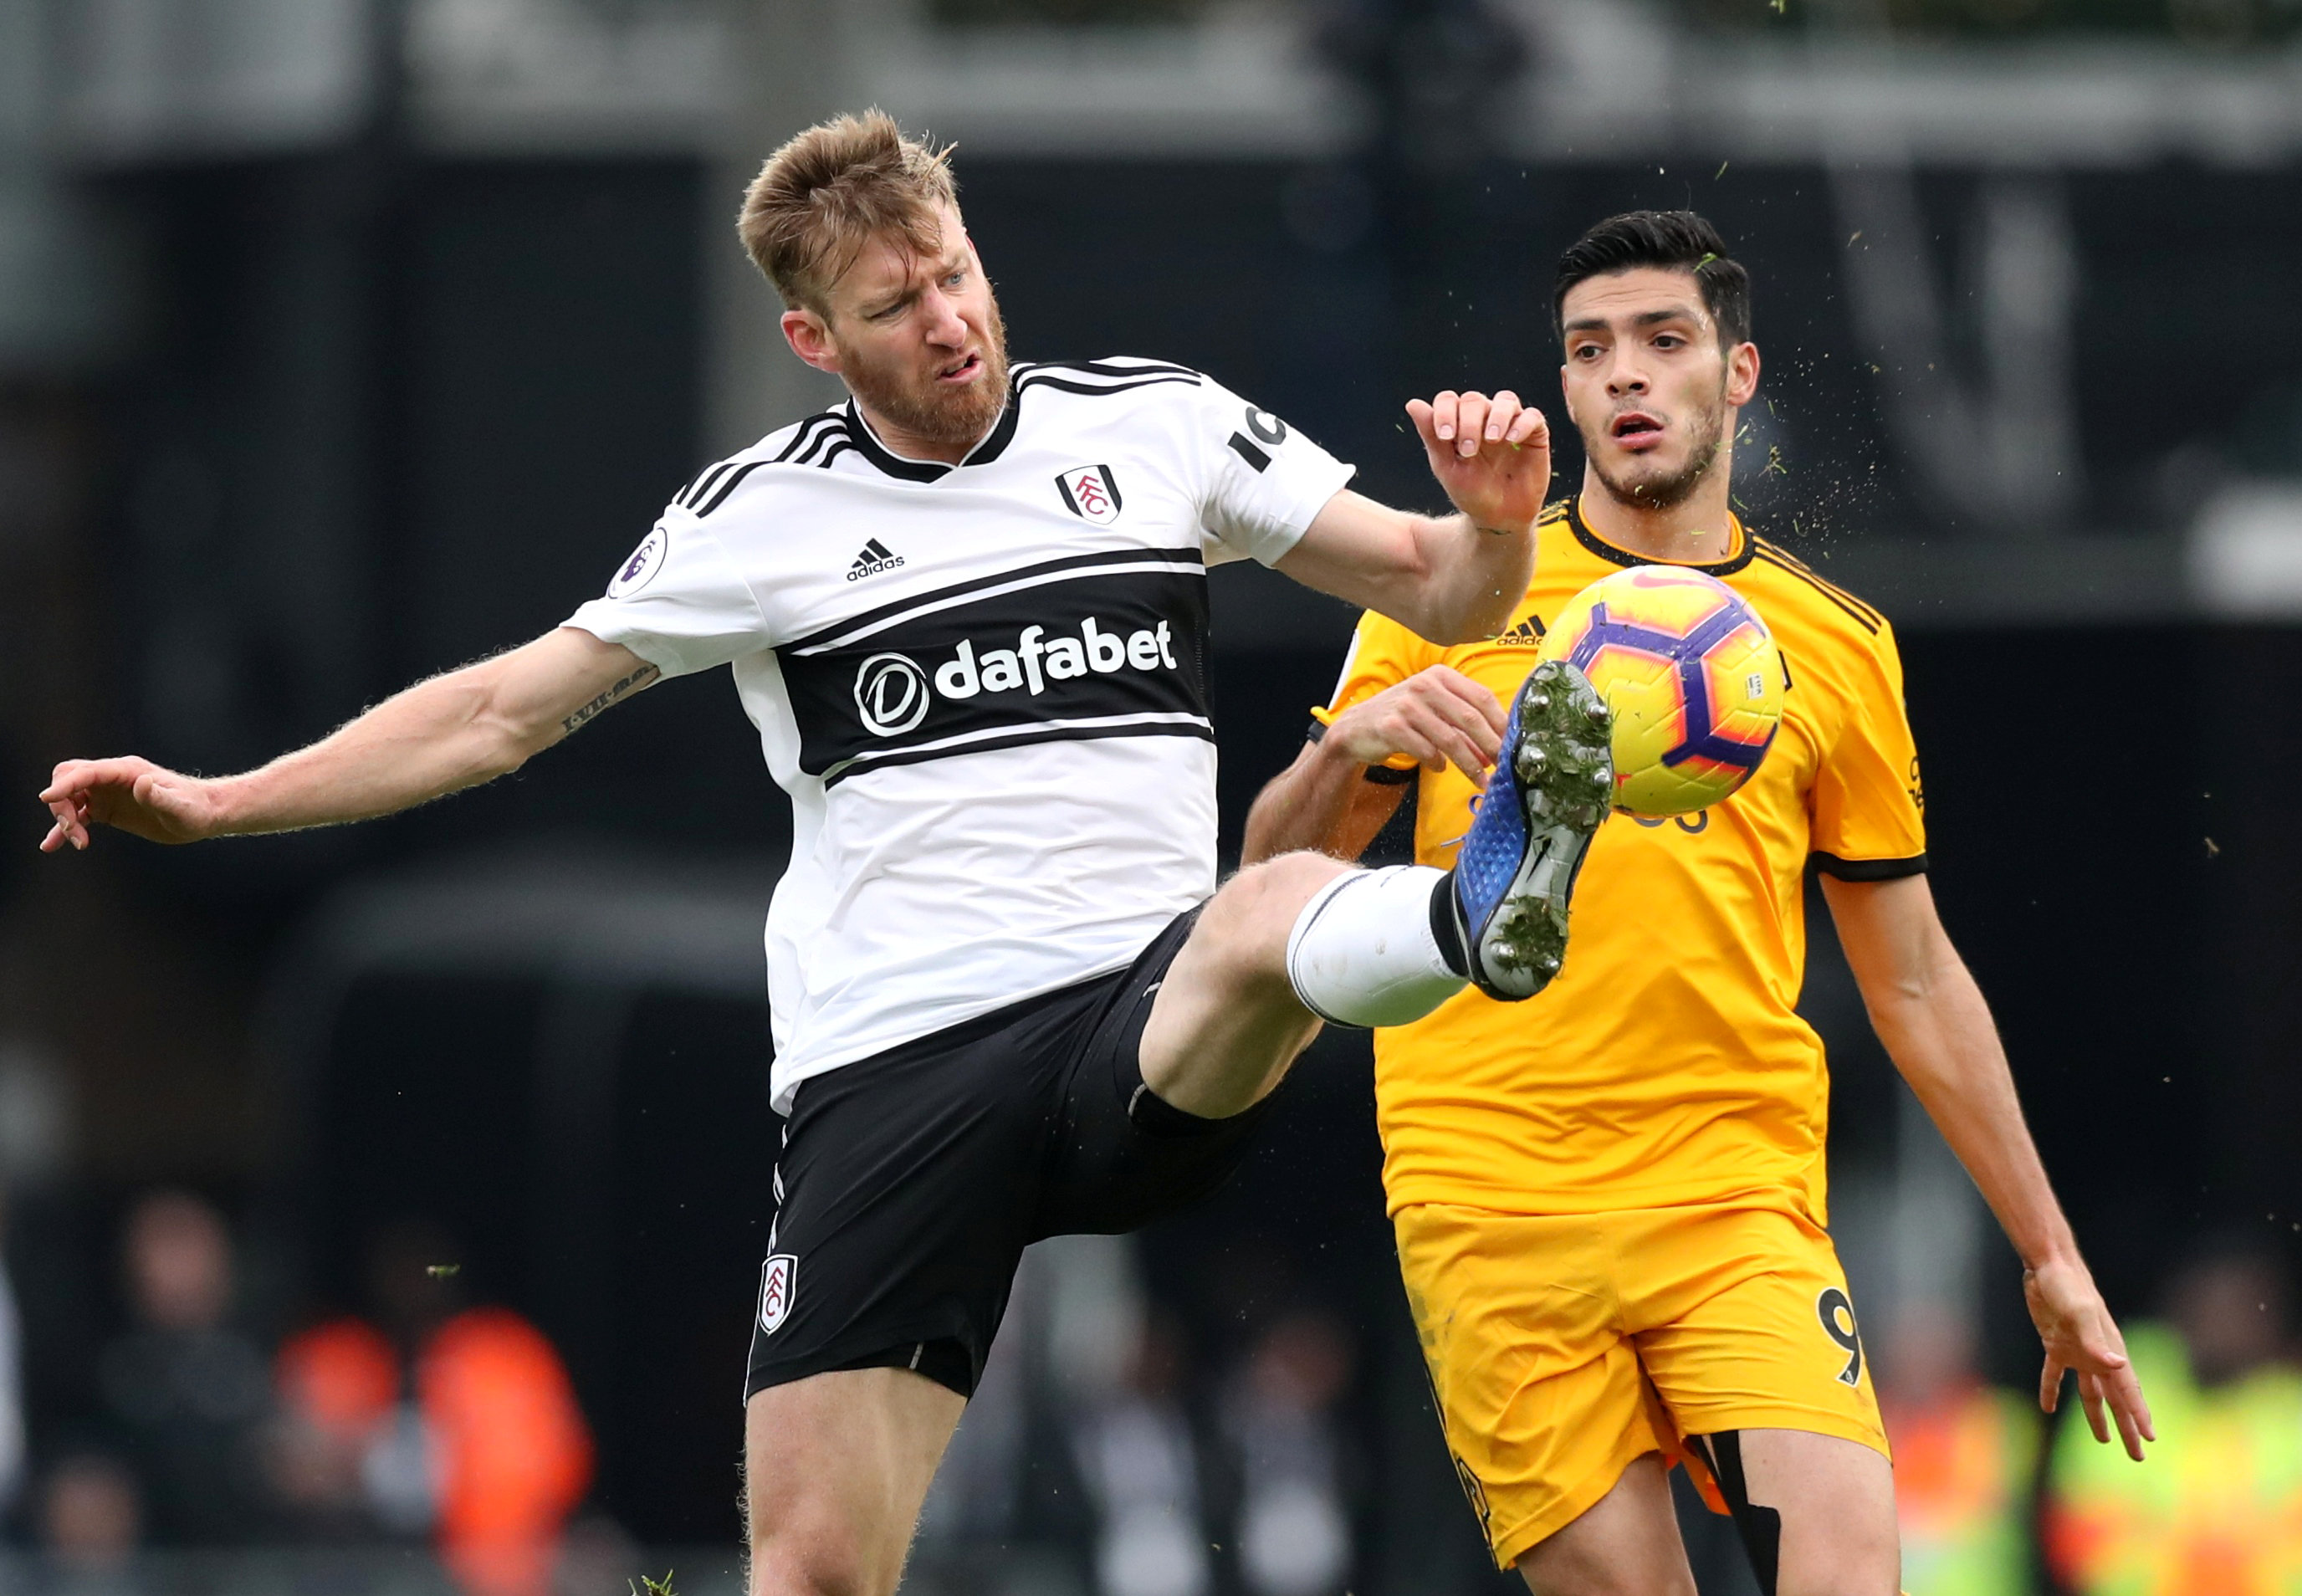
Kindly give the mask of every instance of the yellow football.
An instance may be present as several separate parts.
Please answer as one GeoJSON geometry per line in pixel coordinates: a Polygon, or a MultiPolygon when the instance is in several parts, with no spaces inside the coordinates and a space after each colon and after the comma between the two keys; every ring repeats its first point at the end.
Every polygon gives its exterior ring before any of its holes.
{"type": "Polygon", "coordinates": [[[1786,675],[1778,650],[1761,617],[1743,598],[1715,577],[1683,566],[1639,566],[1604,577],[1576,594],[1550,624],[1538,657],[1567,660],[1584,672],[1615,713],[1612,745],[1617,807],[1633,814],[1658,816],[1695,811],[1730,796],[1758,769],[1777,734],[1783,710],[1786,675]]]}

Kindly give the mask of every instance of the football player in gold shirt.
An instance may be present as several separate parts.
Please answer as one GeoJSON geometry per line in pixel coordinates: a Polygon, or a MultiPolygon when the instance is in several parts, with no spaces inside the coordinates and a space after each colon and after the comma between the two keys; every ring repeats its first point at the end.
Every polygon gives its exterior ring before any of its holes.
{"type": "Polygon", "coordinates": [[[1567,407],[1587,450],[1583,491],[1542,519],[1534,577],[1508,630],[1485,643],[1442,649],[1375,615],[1364,617],[1320,735],[1259,797],[1247,828],[1249,861],[1299,847],[1358,856],[1415,783],[1416,860],[1449,864],[1498,749],[1506,697],[1562,602],[1600,575],[1642,562],[1682,564],[1718,575],[1760,612],[1782,649],[1788,681],[1784,724],[1757,775],[1725,802],[1668,820],[1616,815],[1585,856],[1565,970],[1539,999],[1507,1007],[1469,988],[1420,1022],[1376,1033],[1378,1113],[1400,1263],[1452,1450],[1497,1559],[1542,1596],[1694,1592],[1670,1506],[1666,1470],[1683,1461],[1716,1508],[1731,1511],[1767,1592],[1893,1594],[1898,1563],[1891,1469],[1853,1306],[1825,1223],[1827,1081],[1821,1042],[1794,1010],[1804,963],[1803,873],[1811,861],[1875,1028],[2016,1245],[2045,1357],[2039,1399],[2050,1410],[2070,1370],[2097,1439],[2116,1429],[2136,1458],[2152,1429],[2140,1389],[2036,1154],[1985,1002],[1938,922],[1928,886],[1918,770],[1892,630],[1878,612],[1748,531],[1730,511],[1729,472],[1737,415],[1759,385],[1747,277],[1709,223],[1684,212],[1622,215],[1597,225],[1562,258],[1556,295],[1567,407]]]}

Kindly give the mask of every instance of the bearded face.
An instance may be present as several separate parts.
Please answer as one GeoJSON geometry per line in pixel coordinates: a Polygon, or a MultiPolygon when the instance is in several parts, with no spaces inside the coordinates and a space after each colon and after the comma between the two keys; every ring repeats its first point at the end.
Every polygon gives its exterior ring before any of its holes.
{"type": "Polygon", "coordinates": [[[1568,290],[1560,306],[1565,358],[1561,382],[1570,414],[1584,445],[1590,476],[1609,499],[1628,509],[1666,512],[1685,504],[1729,466],[1735,412],[1755,391],[1759,365],[1754,345],[1724,342],[1692,270],[1636,267],[1582,281],[1568,290]]]}
{"type": "Polygon", "coordinates": [[[1674,508],[1693,495],[1718,464],[1724,439],[1727,411],[1723,388],[1709,399],[1698,399],[1676,418],[1681,424],[1680,449],[1669,454],[1626,455],[1615,446],[1617,419],[1611,416],[1601,425],[1580,425],[1587,456],[1602,487],[1618,504],[1648,510],[1674,508]]]}
{"type": "Polygon", "coordinates": [[[786,311],[783,331],[802,359],[843,379],[869,421],[897,451],[955,462],[990,430],[1008,399],[1009,366],[1004,324],[994,294],[954,206],[940,206],[929,226],[868,239],[816,306],[786,311]]]}
{"type": "Polygon", "coordinates": [[[970,446],[990,430],[1006,402],[1010,367],[1004,323],[994,294],[984,285],[979,315],[968,319],[968,334],[958,349],[920,342],[897,343],[868,336],[839,340],[840,375],[864,407],[891,429],[921,441],[950,447],[970,446]]]}

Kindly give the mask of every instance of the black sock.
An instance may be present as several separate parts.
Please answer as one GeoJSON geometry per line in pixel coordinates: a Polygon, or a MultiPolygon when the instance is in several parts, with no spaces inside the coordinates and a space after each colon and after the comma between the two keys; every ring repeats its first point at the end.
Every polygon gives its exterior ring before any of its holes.
{"type": "Polygon", "coordinates": [[[1446,968],[1457,976],[1468,980],[1471,974],[1470,960],[1465,945],[1455,894],[1455,873],[1449,869],[1436,884],[1430,899],[1430,929],[1446,968]]]}

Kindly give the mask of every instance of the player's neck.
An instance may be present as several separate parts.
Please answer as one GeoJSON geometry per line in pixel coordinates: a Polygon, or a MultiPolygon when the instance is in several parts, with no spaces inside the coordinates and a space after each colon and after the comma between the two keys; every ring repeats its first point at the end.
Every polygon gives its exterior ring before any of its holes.
{"type": "Polygon", "coordinates": [[[996,416],[982,434],[962,442],[931,439],[912,433],[894,424],[850,391],[856,409],[882,447],[901,458],[958,466],[997,423],[996,416]]]}
{"type": "Polygon", "coordinates": [[[1579,503],[1580,515],[1590,530],[1604,541],[1629,553],[1659,561],[1705,564],[1725,560],[1734,552],[1736,538],[1730,506],[1728,461],[1723,449],[1717,466],[1684,501],[1663,508],[1628,505],[1613,496],[1587,463],[1579,503]]]}

